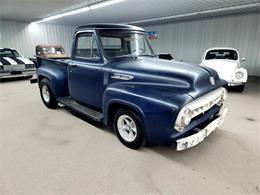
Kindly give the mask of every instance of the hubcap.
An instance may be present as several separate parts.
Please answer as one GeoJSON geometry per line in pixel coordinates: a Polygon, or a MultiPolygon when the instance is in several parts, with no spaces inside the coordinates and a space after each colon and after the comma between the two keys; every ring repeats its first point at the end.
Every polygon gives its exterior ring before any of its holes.
{"type": "Polygon", "coordinates": [[[48,87],[45,85],[43,85],[41,91],[42,89],[42,94],[44,101],[48,103],[50,100],[50,95],[48,87]]]}
{"type": "Polygon", "coordinates": [[[129,142],[131,142],[135,140],[137,135],[137,128],[135,123],[133,119],[127,115],[122,115],[118,118],[117,123],[117,128],[121,137],[126,141],[129,142]]]}

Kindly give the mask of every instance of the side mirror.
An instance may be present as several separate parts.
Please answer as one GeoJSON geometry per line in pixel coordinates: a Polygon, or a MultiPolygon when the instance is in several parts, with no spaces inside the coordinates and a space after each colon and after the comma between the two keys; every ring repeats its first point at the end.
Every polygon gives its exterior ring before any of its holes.
{"type": "Polygon", "coordinates": [[[20,55],[20,57],[24,58],[26,56],[20,55]]]}
{"type": "Polygon", "coordinates": [[[242,58],[241,61],[246,61],[246,58],[242,58]]]}

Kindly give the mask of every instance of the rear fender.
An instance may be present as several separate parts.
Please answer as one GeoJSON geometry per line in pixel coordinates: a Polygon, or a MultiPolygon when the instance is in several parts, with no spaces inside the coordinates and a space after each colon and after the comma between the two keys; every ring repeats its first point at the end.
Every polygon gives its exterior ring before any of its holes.
{"type": "Polygon", "coordinates": [[[53,91],[55,98],[57,98],[67,96],[69,95],[68,86],[67,73],[67,69],[63,69],[57,68],[53,66],[46,66],[48,65],[40,67],[37,70],[37,75],[39,83],[40,84],[41,79],[46,78],[50,81],[52,85],[53,91]]]}

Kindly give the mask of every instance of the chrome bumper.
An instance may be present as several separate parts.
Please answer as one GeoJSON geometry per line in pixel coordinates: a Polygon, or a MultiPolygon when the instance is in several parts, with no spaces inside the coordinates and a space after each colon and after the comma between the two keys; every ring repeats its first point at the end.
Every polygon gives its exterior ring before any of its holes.
{"type": "Polygon", "coordinates": [[[221,115],[209,124],[203,129],[201,130],[197,133],[187,137],[177,140],[177,146],[176,150],[179,151],[181,151],[195,146],[200,143],[208,136],[218,127],[223,123],[228,110],[229,109],[225,108],[224,109],[221,115]]]}
{"type": "Polygon", "coordinates": [[[230,81],[232,82],[228,82],[228,86],[238,86],[246,84],[243,82],[236,81],[238,82],[234,81],[230,81]]]}
{"type": "Polygon", "coordinates": [[[0,78],[10,78],[25,77],[32,76],[36,73],[35,70],[32,70],[28,71],[20,71],[23,73],[19,74],[11,74],[10,72],[6,73],[0,73],[0,78]]]}

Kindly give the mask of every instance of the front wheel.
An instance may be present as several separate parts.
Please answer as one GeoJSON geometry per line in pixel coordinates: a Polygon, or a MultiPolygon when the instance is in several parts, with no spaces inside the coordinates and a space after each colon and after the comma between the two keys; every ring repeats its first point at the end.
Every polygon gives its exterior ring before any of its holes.
{"type": "Polygon", "coordinates": [[[57,107],[58,105],[58,104],[55,97],[54,96],[51,83],[50,82],[48,79],[42,79],[40,83],[40,90],[41,98],[46,107],[53,109],[57,107]]]}
{"type": "Polygon", "coordinates": [[[115,115],[113,125],[117,135],[120,141],[126,146],[132,149],[137,149],[141,147],[144,141],[144,135],[143,126],[144,126],[141,118],[135,113],[126,109],[120,109],[118,110],[117,110],[115,115]]]}

